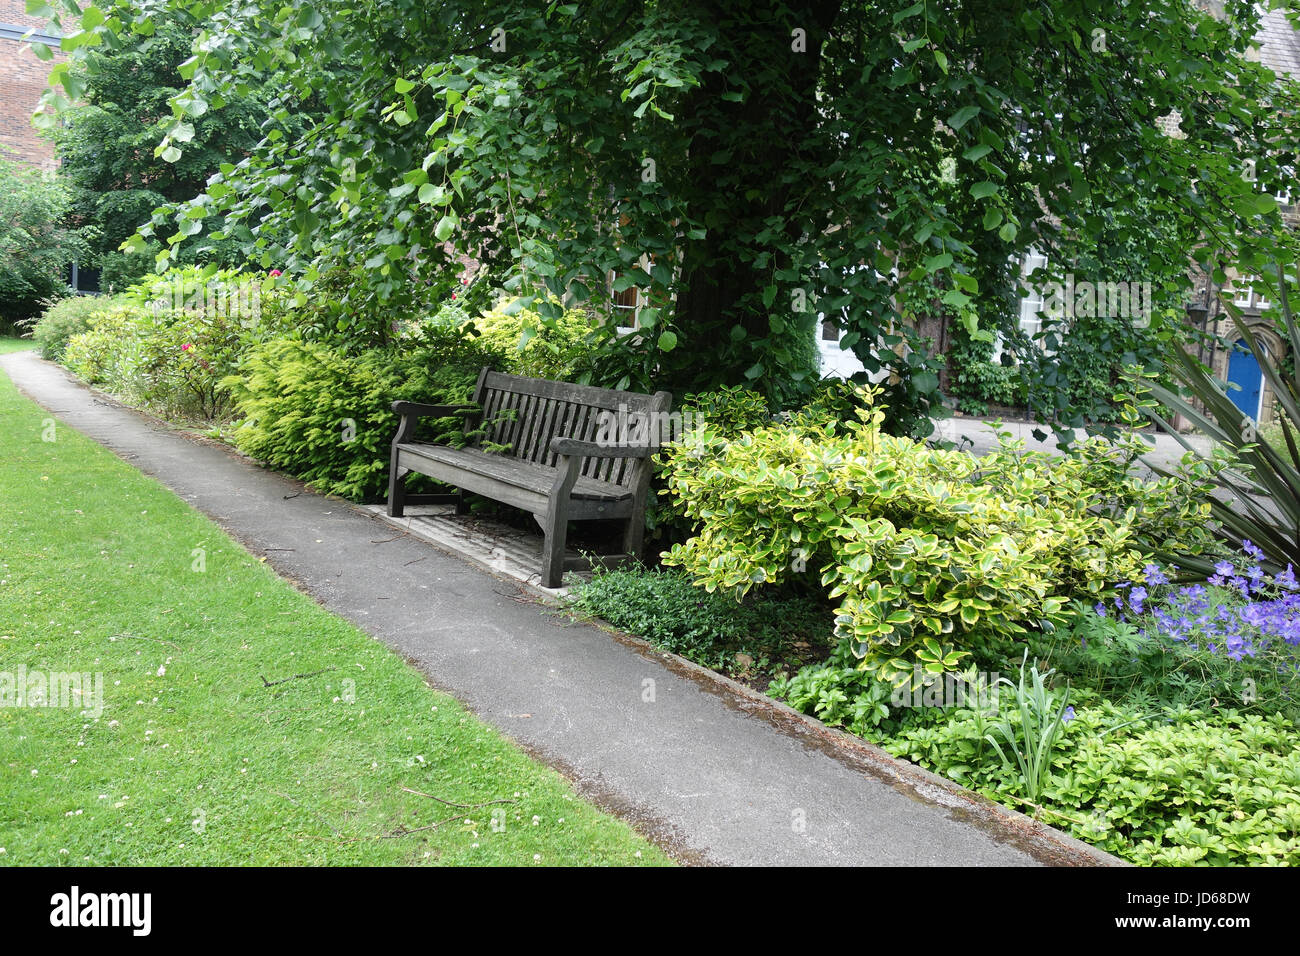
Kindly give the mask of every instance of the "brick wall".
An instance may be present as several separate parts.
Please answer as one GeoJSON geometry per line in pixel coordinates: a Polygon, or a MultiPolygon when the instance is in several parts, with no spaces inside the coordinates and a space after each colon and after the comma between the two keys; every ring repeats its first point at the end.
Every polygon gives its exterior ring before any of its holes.
{"type": "Polygon", "coordinates": [[[54,168],[55,162],[52,144],[31,125],[31,116],[45,87],[50,68],[61,56],[56,49],[55,60],[43,61],[37,58],[28,44],[12,38],[12,27],[24,31],[30,28],[45,29],[45,22],[25,13],[25,0],[0,0],[0,157],[45,168],[54,168]]]}

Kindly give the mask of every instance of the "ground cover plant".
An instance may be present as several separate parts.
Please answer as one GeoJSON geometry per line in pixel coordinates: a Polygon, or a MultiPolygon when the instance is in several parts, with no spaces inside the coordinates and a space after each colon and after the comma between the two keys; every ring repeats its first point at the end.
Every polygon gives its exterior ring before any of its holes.
{"type": "Polygon", "coordinates": [[[0,439],[6,450],[0,480],[0,692],[18,671],[102,673],[102,713],[86,696],[74,707],[0,706],[0,862],[23,865],[663,864],[666,857],[623,824],[584,803],[561,777],[526,757],[379,643],[295,590],[175,495],[19,396],[0,374],[0,439]],[[445,819],[437,829],[398,835],[445,819]],[[464,805],[450,809],[423,793],[464,805]]]}
{"type": "Polygon", "coordinates": [[[779,595],[757,594],[740,605],[729,595],[707,592],[693,585],[688,576],[677,570],[616,569],[595,571],[590,579],[577,586],[568,608],[577,615],[595,614],[619,629],[639,635],[655,645],[763,689],[774,674],[823,658],[831,647],[826,623],[829,606],[820,597],[787,593],[779,595]]]}

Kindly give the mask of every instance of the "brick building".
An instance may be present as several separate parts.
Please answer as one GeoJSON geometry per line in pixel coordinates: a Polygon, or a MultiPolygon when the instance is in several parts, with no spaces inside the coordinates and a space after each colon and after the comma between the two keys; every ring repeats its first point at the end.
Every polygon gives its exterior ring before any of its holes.
{"type": "Polygon", "coordinates": [[[59,38],[48,33],[47,21],[27,15],[24,0],[0,0],[0,157],[51,170],[56,162],[52,145],[31,125],[31,115],[38,104],[52,66],[62,55],[58,52],[59,38]],[[55,59],[48,61],[38,59],[27,42],[20,40],[33,27],[37,35],[55,48],[55,59]]]}

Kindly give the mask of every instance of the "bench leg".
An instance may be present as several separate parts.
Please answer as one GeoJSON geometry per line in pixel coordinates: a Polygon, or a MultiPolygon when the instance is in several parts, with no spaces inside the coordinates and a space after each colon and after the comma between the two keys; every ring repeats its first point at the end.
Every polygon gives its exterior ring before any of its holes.
{"type": "Polygon", "coordinates": [[[390,478],[388,492],[387,514],[391,517],[402,517],[404,512],[405,486],[408,470],[399,468],[395,456],[390,468],[390,478]]]}
{"type": "Polygon", "coordinates": [[[544,537],[541,572],[542,586],[549,588],[557,588],[561,586],[567,535],[567,519],[561,516],[556,521],[552,516],[548,516],[544,529],[544,537]]]}
{"type": "Polygon", "coordinates": [[[623,538],[623,549],[635,561],[640,559],[644,533],[645,522],[643,514],[636,514],[628,519],[623,538]]]}
{"type": "Polygon", "coordinates": [[[465,491],[462,489],[458,489],[458,495],[454,512],[458,515],[468,515],[471,509],[467,500],[465,491]]]}

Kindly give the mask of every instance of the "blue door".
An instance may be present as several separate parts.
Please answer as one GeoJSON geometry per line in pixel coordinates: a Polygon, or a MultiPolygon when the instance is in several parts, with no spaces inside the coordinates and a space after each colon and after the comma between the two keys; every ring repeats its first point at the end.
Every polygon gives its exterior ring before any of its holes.
{"type": "Polygon", "coordinates": [[[1229,389],[1228,394],[1233,403],[1245,414],[1254,420],[1258,421],[1262,384],[1262,374],[1257,358],[1242,339],[1234,345],[1230,358],[1228,369],[1228,381],[1238,386],[1238,389],[1229,389]]]}

